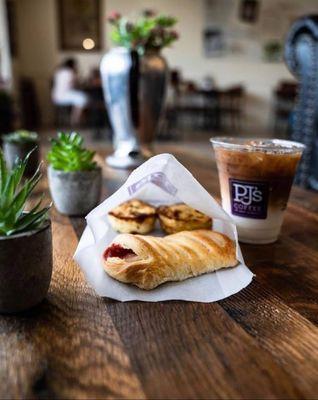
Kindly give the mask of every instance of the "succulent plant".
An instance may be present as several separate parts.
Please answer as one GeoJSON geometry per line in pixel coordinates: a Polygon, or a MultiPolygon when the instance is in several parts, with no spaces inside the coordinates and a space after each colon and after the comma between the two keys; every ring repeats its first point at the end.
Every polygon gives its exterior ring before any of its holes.
{"type": "Polygon", "coordinates": [[[7,134],[3,136],[3,140],[7,142],[14,143],[36,142],[38,141],[38,134],[35,132],[33,132],[25,130],[17,130],[17,131],[7,134]]]}
{"type": "Polygon", "coordinates": [[[93,159],[95,152],[87,149],[83,147],[83,138],[76,131],[68,134],[60,132],[57,139],[51,139],[51,148],[47,155],[47,159],[48,161],[54,169],[70,172],[71,171],[83,171],[96,169],[97,166],[93,159]]]}
{"type": "Polygon", "coordinates": [[[24,172],[31,152],[26,156],[24,160],[18,160],[11,171],[9,170],[4,159],[2,151],[0,149],[0,236],[9,236],[18,233],[29,231],[40,228],[47,218],[47,213],[50,206],[41,208],[42,198],[39,201],[30,211],[25,211],[26,203],[31,194],[41,177],[40,166],[35,173],[30,179],[23,180],[24,172]]]}

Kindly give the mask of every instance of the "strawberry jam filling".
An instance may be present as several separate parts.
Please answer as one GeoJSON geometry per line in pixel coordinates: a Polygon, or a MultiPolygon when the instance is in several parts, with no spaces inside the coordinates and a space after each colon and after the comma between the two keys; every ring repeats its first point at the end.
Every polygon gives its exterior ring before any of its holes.
{"type": "Polygon", "coordinates": [[[106,249],[103,256],[106,261],[108,258],[115,257],[123,259],[132,255],[136,255],[136,253],[131,249],[122,247],[120,244],[113,243],[113,244],[106,249]]]}

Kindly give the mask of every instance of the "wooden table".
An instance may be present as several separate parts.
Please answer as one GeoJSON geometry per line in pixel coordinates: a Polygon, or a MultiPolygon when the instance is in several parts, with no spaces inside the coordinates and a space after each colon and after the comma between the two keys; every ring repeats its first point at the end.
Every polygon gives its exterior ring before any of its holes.
{"type": "MultiPolygon", "coordinates": [[[[0,398],[187,398],[279,398],[318,398],[318,194],[294,188],[279,241],[273,245],[243,245],[242,250],[248,265],[256,275],[251,285],[236,295],[214,304],[189,303],[177,301],[158,303],[129,302],[123,303],[97,297],[86,283],[80,270],[71,259],[84,226],[83,219],[65,218],[52,209],[54,252],[54,274],[47,299],[39,306],[18,316],[0,316],[0,398]]],[[[212,158],[193,153],[193,148],[186,151],[172,147],[163,149],[172,151],[193,173],[208,191],[218,196],[218,182],[212,158]]],[[[111,194],[128,175],[122,171],[112,171],[105,166],[105,196],[111,194]]]]}

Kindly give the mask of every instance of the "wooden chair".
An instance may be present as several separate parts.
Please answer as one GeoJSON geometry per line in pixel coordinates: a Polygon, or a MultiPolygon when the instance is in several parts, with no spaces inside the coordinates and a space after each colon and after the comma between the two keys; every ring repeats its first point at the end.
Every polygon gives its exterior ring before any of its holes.
{"type": "Polygon", "coordinates": [[[70,128],[71,126],[71,120],[72,106],[68,105],[58,105],[54,104],[54,122],[55,128],[59,129],[70,128]]]}
{"type": "Polygon", "coordinates": [[[280,135],[283,133],[286,137],[290,129],[290,115],[293,110],[295,105],[298,86],[297,83],[290,81],[281,81],[274,90],[273,97],[273,116],[274,124],[273,128],[275,133],[280,135]]]}
{"type": "Polygon", "coordinates": [[[221,127],[224,129],[229,128],[235,131],[242,129],[242,118],[244,113],[245,101],[245,89],[242,85],[238,85],[230,88],[226,90],[219,92],[219,110],[221,123],[221,127]]]}

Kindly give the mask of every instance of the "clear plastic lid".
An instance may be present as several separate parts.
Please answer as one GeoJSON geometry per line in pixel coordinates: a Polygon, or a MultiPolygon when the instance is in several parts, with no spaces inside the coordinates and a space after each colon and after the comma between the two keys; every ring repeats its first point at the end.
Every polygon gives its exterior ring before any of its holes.
{"type": "Polygon", "coordinates": [[[232,150],[254,152],[261,152],[283,154],[301,153],[304,149],[305,145],[301,143],[293,141],[277,139],[244,138],[224,137],[211,137],[210,140],[214,147],[221,147],[226,148],[232,150]]]}

